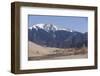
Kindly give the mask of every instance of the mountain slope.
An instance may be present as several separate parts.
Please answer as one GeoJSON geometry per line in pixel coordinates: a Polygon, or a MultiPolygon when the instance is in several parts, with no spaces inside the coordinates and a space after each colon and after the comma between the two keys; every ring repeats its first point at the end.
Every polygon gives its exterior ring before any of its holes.
{"type": "Polygon", "coordinates": [[[36,24],[31,27],[29,27],[28,32],[28,37],[29,41],[35,42],[36,43],[40,45],[43,45],[49,47],[65,48],[71,48],[76,47],[81,48],[79,47],[87,46],[87,40],[88,42],[87,38],[88,40],[87,36],[88,37],[87,33],[82,33],[75,31],[69,30],[71,29],[61,28],[57,28],[55,25],[51,24],[36,24]]]}

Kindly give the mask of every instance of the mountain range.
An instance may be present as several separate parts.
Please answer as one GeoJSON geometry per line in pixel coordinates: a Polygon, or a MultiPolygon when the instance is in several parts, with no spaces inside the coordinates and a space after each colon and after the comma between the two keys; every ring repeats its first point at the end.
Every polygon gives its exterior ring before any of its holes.
{"type": "Polygon", "coordinates": [[[84,46],[87,47],[88,41],[88,34],[87,32],[83,33],[69,29],[70,28],[58,28],[56,25],[52,24],[33,24],[33,26],[28,28],[28,40],[40,45],[48,47],[64,48],[80,48],[84,46]]]}

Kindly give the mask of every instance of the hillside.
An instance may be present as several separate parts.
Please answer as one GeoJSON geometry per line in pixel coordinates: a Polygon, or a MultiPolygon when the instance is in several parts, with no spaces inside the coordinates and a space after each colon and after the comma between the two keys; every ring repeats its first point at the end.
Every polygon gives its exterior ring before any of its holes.
{"type": "Polygon", "coordinates": [[[87,46],[88,42],[87,44],[88,40],[88,35],[87,31],[86,33],[83,33],[71,30],[72,29],[64,28],[59,28],[56,26],[52,24],[35,24],[31,27],[29,27],[28,32],[28,40],[40,45],[43,45],[49,47],[64,48],[79,48],[84,47],[82,46],[89,47],[87,46]]]}

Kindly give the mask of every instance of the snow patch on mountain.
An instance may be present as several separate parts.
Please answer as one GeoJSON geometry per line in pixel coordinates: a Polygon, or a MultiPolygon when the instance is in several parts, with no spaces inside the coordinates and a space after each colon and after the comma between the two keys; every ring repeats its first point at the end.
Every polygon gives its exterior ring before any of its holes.
{"type": "Polygon", "coordinates": [[[48,32],[51,31],[56,32],[54,31],[62,30],[66,31],[73,32],[73,30],[66,28],[58,28],[56,25],[52,24],[33,24],[33,26],[28,28],[31,30],[34,29],[39,30],[37,29],[42,29],[48,32]]]}

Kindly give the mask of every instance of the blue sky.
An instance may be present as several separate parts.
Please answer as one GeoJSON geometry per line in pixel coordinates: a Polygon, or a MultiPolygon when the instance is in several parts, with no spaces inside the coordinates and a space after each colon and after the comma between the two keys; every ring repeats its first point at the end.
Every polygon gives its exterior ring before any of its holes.
{"type": "Polygon", "coordinates": [[[29,27],[33,25],[34,24],[44,23],[49,24],[53,24],[60,28],[60,27],[63,28],[68,28],[76,31],[83,32],[87,32],[88,30],[88,17],[79,17],[75,16],[77,17],[73,16],[53,16],[39,15],[29,15],[28,18],[28,25],[29,27]]]}

